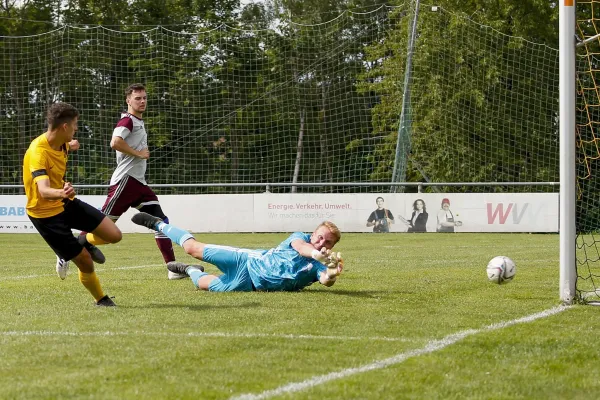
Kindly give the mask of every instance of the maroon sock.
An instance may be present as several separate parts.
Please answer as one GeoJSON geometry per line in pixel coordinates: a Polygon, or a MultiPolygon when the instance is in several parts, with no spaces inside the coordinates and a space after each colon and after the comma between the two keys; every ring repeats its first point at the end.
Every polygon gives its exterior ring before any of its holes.
{"type": "Polygon", "coordinates": [[[166,263],[173,261],[175,261],[175,257],[172,242],[169,238],[165,237],[155,237],[155,240],[160,251],[161,251],[163,258],[166,263]]]}

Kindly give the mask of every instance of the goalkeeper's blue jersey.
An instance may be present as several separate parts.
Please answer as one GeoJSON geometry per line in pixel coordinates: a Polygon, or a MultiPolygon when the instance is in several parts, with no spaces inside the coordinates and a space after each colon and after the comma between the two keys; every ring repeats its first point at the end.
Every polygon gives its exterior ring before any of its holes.
{"type": "Polygon", "coordinates": [[[320,274],[326,271],[326,266],[311,258],[301,256],[291,245],[292,241],[300,239],[306,242],[310,242],[310,235],[302,232],[295,232],[275,248],[271,249],[259,256],[249,256],[247,265],[250,276],[254,285],[257,290],[274,291],[293,291],[300,290],[319,280],[320,274]]]}

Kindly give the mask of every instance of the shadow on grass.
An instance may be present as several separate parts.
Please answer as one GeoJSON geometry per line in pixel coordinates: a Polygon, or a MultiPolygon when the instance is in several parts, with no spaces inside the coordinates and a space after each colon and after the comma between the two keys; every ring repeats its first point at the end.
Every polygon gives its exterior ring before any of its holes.
{"type": "Polygon", "coordinates": [[[188,309],[194,311],[204,311],[214,309],[220,310],[225,309],[257,308],[261,306],[261,303],[255,302],[250,303],[217,305],[211,304],[180,304],[158,303],[151,303],[143,305],[135,306],[123,306],[119,305],[119,308],[128,309],[168,309],[175,308],[188,309]]]}

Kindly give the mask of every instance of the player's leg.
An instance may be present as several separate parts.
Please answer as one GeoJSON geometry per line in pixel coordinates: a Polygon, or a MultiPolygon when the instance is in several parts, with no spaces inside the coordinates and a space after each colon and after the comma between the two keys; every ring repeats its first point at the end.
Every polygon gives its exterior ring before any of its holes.
{"type": "MultiPolygon", "coordinates": [[[[65,204],[65,218],[66,222],[69,227],[83,231],[91,232],[96,236],[100,238],[107,243],[118,243],[122,238],[122,233],[112,220],[103,213],[92,206],[76,198],[65,204]]],[[[114,302],[104,294],[98,278],[95,272],[92,257],[84,247],[73,259],[79,270],[79,280],[94,297],[98,306],[115,306],[114,302]]],[[[78,240],[77,244],[81,246],[78,240]]]]}
{"type": "MultiPolygon", "coordinates": [[[[132,179],[137,183],[136,191],[138,194],[138,199],[132,206],[142,212],[144,212],[159,218],[164,222],[168,224],[169,220],[161,208],[158,198],[154,192],[150,187],[132,179]]],[[[160,231],[155,232],[155,242],[166,264],[175,260],[175,255],[172,243],[170,239],[160,231]]],[[[168,280],[187,278],[187,275],[176,274],[171,271],[168,271],[168,280]]]]}
{"type": "Polygon", "coordinates": [[[226,246],[210,245],[197,241],[190,233],[173,225],[164,223],[158,218],[143,212],[139,212],[132,217],[132,222],[153,230],[161,231],[174,242],[179,244],[188,254],[199,260],[206,261],[218,267],[224,274],[218,277],[214,275],[209,275],[199,268],[174,261],[168,264],[169,270],[179,273],[186,273],[197,287],[204,290],[217,291],[253,291],[252,284],[246,266],[248,255],[253,250],[240,249],[226,246]]]}
{"type": "Polygon", "coordinates": [[[218,279],[218,276],[209,274],[204,272],[204,267],[200,265],[189,265],[181,262],[175,261],[167,263],[167,267],[169,271],[175,274],[180,275],[187,277],[189,276],[196,287],[203,290],[208,290],[209,287],[213,280],[218,279]]]}
{"type": "Polygon", "coordinates": [[[106,243],[113,244],[119,242],[122,238],[122,233],[113,221],[105,215],[100,224],[91,232],[95,237],[99,237],[106,243]]]}
{"type": "MultiPolygon", "coordinates": [[[[95,299],[97,304],[106,302],[104,293],[94,270],[93,262],[89,253],[78,241],[73,235],[68,220],[69,214],[65,211],[55,216],[47,218],[36,218],[30,217],[31,221],[47,243],[52,248],[59,258],[67,262],[72,261],[77,265],[80,271],[79,276],[80,281],[95,299]]],[[[66,275],[66,269],[61,277],[63,280],[66,275]]]]}
{"type": "MultiPolygon", "coordinates": [[[[153,216],[144,212],[139,212],[132,217],[132,221],[137,224],[162,233],[169,241],[173,241],[181,245],[187,253],[198,259],[202,260],[202,253],[204,244],[196,241],[190,233],[175,226],[164,222],[161,218],[153,216]]],[[[180,263],[173,261],[167,263],[167,267],[169,272],[168,277],[170,279],[180,279],[189,276],[183,272],[178,272],[177,268],[180,263]],[[175,269],[170,267],[172,263],[175,269]]]]}
{"type": "MultiPolygon", "coordinates": [[[[157,245],[162,255],[165,262],[166,263],[170,262],[175,260],[175,256],[171,240],[165,235],[159,231],[155,235],[155,240],[157,245]]],[[[142,212],[145,212],[155,217],[160,218],[164,222],[168,224],[169,223],[169,219],[164,213],[160,205],[157,200],[155,201],[141,203],[137,208],[142,212]]]]}
{"type": "MultiPolygon", "coordinates": [[[[107,197],[101,210],[114,224],[121,215],[129,208],[129,204],[134,200],[127,190],[128,177],[126,177],[118,183],[109,187],[107,197]]],[[[82,231],[78,238],[79,241],[90,253],[94,262],[102,264],[106,259],[100,250],[96,246],[110,243],[100,236],[96,235],[92,232],[82,231]]]]}
{"type": "Polygon", "coordinates": [[[63,237],[64,231],[70,236],[72,236],[71,230],[67,227],[63,220],[64,212],[56,216],[45,218],[36,218],[28,215],[30,220],[42,237],[55,253],[57,260],[55,269],[60,279],[64,280],[67,276],[70,264],[70,258],[66,259],[64,257],[65,252],[61,251],[60,250],[63,239],[69,240],[69,237],[63,237]]]}
{"type": "Polygon", "coordinates": [[[203,243],[197,242],[192,235],[188,232],[171,224],[165,223],[159,218],[144,212],[139,212],[130,219],[137,225],[148,227],[147,228],[155,231],[159,231],[166,235],[169,239],[178,244],[189,254],[201,260],[202,260],[203,243]],[[186,244],[187,241],[191,242],[186,244]]]}
{"type": "Polygon", "coordinates": [[[188,240],[183,244],[202,244],[203,252],[201,259],[214,265],[222,271],[224,275],[218,276],[206,274],[202,266],[197,266],[187,265],[177,262],[168,263],[168,269],[187,274],[191,279],[195,286],[200,289],[219,292],[238,291],[252,291],[254,290],[248,270],[246,266],[249,254],[256,251],[225,246],[206,244],[201,243],[194,240],[188,240]]]}
{"type": "MultiPolygon", "coordinates": [[[[132,181],[138,182],[134,179],[126,175],[121,181],[109,187],[106,199],[101,209],[102,213],[115,224],[121,215],[126,212],[129,208],[137,199],[137,195],[135,192],[135,187],[132,181]]],[[[102,245],[112,243],[90,231],[83,235],[85,242],[95,245],[102,245]]]]}
{"type": "MultiPolygon", "coordinates": [[[[175,261],[175,255],[171,239],[158,230],[155,234],[155,241],[159,250],[161,253],[166,264],[175,261]]],[[[157,200],[155,201],[145,202],[136,207],[142,212],[147,213],[155,217],[159,218],[168,225],[169,221],[157,200]]],[[[187,278],[187,275],[174,273],[170,269],[168,272],[168,279],[173,280],[187,278]]]]}
{"type": "MultiPolygon", "coordinates": [[[[221,245],[205,244],[203,250],[203,260],[214,265],[224,273],[216,279],[209,280],[201,277],[197,280],[197,286],[201,289],[220,292],[237,291],[253,291],[254,289],[247,267],[248,255],[254,252],[253,250],[244,249],[221,245]]],[[[190,276],[194,282],[192,275],[190,276]]]]}
{"type": "Polygon", "coordinates": [[[105,263],[106,259],[103,253],[93,244],[88,242],[86,236],[88,232],[81,232],[77,239],[82,246],[89,252],[94,262],[101,264],[105,263]]]}
{"type": "Polygon", "coordinates": [[[94,298],[97,306],[114,306],[116,305],[109,296],[105,295],[97,275],[94,269],[93,261],[88,251],[82,247],[82,251],[72,259],[72,260],[79,269],[79,279],[82,284],[90,293],[94,298]]]}
{"type": "Polygon", "coordinates": [[[99,238],[105,243],[118,243],[122,238],[122,233],[115,223],[103,213],[87,203],[76,198],[73,200],[65,203],[65,211],[67,222],[71,228],[77,229],[82,231],[91,232],[94,236],[99,238]]]}

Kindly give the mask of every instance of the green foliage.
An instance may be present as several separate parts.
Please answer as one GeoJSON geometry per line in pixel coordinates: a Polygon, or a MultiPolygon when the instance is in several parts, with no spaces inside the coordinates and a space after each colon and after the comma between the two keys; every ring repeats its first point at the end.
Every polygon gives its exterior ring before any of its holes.
{"type": "MultiPolygon", "coordinates": [[[[451,12],[441,9],[435,12],[425,7],[420,10],[412,65],[410,90],[412,131],[410,157],[412,165],[407,172],[409,179],[429,179],[436,182],[493,182],[558,181],[557,98],[557,53],[552,49],[503,34],[533,33],[530,23],[522,25],[521,15],[514,15],[509,9],[483,8],[485,23],[495,29],[476,24],[464,14],[451,12]]],[[[387,134],[389,138],[377,148],[376,155],[381,161],[374,175],[390,177],[389,162],[394,156],[403,89],[399,84],[404,78],[407,52],[408,30],[413,16],[398,8],[392,18],[399,18],[388,40],[369,48],[369,58],[377,66],[364,75],[373,82],[362,89],[377,92],[382,101],[373,108],[373,134],[387,134]]],[[[474,11],[467,4],[461,7],[464,12],[474,11]]],[[[539,36],[547,31],[540,29],[539,36]]]]}
{"type": "MultiPolygon", "coordinates": [[[[162,3],[155,0],[72,0],[59,4],[37,0],[0,11],[9,19],[0,19],[1,47],[0,105],[6,114],[0,116],[1,183],[20,184],[21,159],[29,141],[43,131],[45,105],[58,100],[74,103],[82,112],[79,136],[83,150],[73,155],[68,176],[75,184],[105,184],[115,161],[108,144],[114,124],[125,107],[123,89],[135,81],[148,86],[149,106],[144,116],[150,136],[149,183],[290,182],[389,182],[395,155],[406,63],[408,30],[412,22],[411,2],[391,8],[374,1],[298,1],[280,0],[242,6],[236,1],[170,0],[162,3]]],[[[556,9],[541,0],[521,2],[447,1],[437,13],[422,5],[418,21],[408,113],[411,134],[406,175],[407,181],[556,181],[558,172],[557,132],[557,51],[516,37],[554,44],[556,9]]]]}

